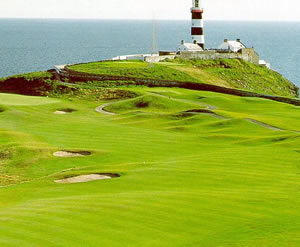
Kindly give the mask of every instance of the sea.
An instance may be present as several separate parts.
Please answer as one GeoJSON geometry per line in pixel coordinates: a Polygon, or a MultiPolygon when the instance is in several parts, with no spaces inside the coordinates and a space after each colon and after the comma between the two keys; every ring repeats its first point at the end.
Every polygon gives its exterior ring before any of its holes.
{"type": "MultiPolygon", "coordinates": [[[[190,21],[175,21],[120,20],[82,20],[50,19],[0,19],[0,77],[4,77],[27,72],[47,70],[53,68],[54,65],[79,63],[107,59],[121,55],[147,53],[151,53],[153,41],[153,26],[155,31],[155,41],[159,50],[176,50],[182,39],[190,43],[190,21]]],[[[273,70],[277,71],[300,87],[300,22],[256,22],[234,21],[205,21],[206,48],[215,48],[222,43],[225,38],[233,40],[239,38],[249,47],[255,47],[261,58],[270,63],[273,70]]]]}

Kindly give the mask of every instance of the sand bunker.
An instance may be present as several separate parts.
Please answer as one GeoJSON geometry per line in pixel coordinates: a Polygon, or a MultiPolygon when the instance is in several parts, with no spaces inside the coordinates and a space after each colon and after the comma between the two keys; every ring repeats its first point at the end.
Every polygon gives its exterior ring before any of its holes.
{"type": "Polygon", "coordinates": [[[100,180],[104,180],[111,179],[116,177],[120,177],[120,175],[116,174],[90,174],[88,175],[82,175],[68,178],[57,180],[54,181],[57,183],[64,184],[77,183],[81,183],[93,181],[100,180]]]}
{"type": "Polygon", "coordinates": [[[58,151],[53,154],[56,157],[63,157],[67,158],[76,157],[82,157],[86,156],[91,155],[91,152],[85,151],[58,151]]]}
{"type": "Polygon", "coordinates": [[[55,111],[54,114],[61,115],[70,114],[68,112],[62,111],[55,111]]]}
{"type": "Polygon", "coordinates": [[[75,111],[76,110],[69,108],[65,108],[67,109],[61,109],[54,112],[54,114],[61,115],[69,114],[75,111]]]}

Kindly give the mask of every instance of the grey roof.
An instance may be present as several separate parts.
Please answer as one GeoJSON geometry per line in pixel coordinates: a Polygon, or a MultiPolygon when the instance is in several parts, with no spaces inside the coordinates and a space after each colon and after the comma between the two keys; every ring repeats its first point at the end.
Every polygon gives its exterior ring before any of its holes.
{"type": "Polygon", "coordinates": [[[183,46],[188,50],[200,51],[199,50],[201,51],[204,50],[197,44],[191,43],[185,43],[181,46],[183,46]]]}
{"type": "Polygon", "coordinates": [[[233,47],[239,49],[246,48],[246,47],[243,43],[236,41],[228,41],[229,44],[233,47]]]}

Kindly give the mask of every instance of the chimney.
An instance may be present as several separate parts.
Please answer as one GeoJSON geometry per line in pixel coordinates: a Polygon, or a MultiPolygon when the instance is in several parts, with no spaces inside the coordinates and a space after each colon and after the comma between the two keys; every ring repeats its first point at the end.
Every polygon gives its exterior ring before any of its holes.
{"type": "Polygon", "coordinates": [[[224,39],[224,42],[227,43],[228,41],[228,39],[224,39]]]}
{"type": "Polygon", "coordinates": [[[181,45],[184,45],[185,41],[183,40],[181,40],[181,45]]]}
{"type": "Polygon", "coordinates": [[[237,42],[241,42],[241,39],[236,39],[237,42]]]}

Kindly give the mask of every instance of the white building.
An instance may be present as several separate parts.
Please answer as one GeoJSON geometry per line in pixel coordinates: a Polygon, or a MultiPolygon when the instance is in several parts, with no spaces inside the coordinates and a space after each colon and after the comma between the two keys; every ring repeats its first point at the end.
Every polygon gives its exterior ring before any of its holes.
{"type": "Polygon", "coordinates": [[[180,47],[179,45],[178,50],[179,52],[184,51],[203,51],[203,49],[199,44],[195,43],[186,43],[183,41],[182,40],[180,47]]]}
{"type": "Polygon", "coordinates": [[[131,55],[126,55],[114,57],[110,60],[136,60],[140,60],[144,61],[146,57],[156,57],[160,55],[158,54],[135,54],[131,55]]]}
{"type": "Polygon", "coordinates": [[[270,63],[269,63],[264,60],[259,60],[259,65],[263,67],[265,67],[269,69],[271,69],[271,67],[270,63]]]}
{"type": "Polygon", "coordinates": [[[229,51],[228,50],[233,52],[237,52],[241,50],[242,49],[246,48],[246,46],[242,43],[240,39],[238,39],[235,41],[228,41],[226,38],[223,43],[218,47],[218,50],[225,50],[229,51]]]}

